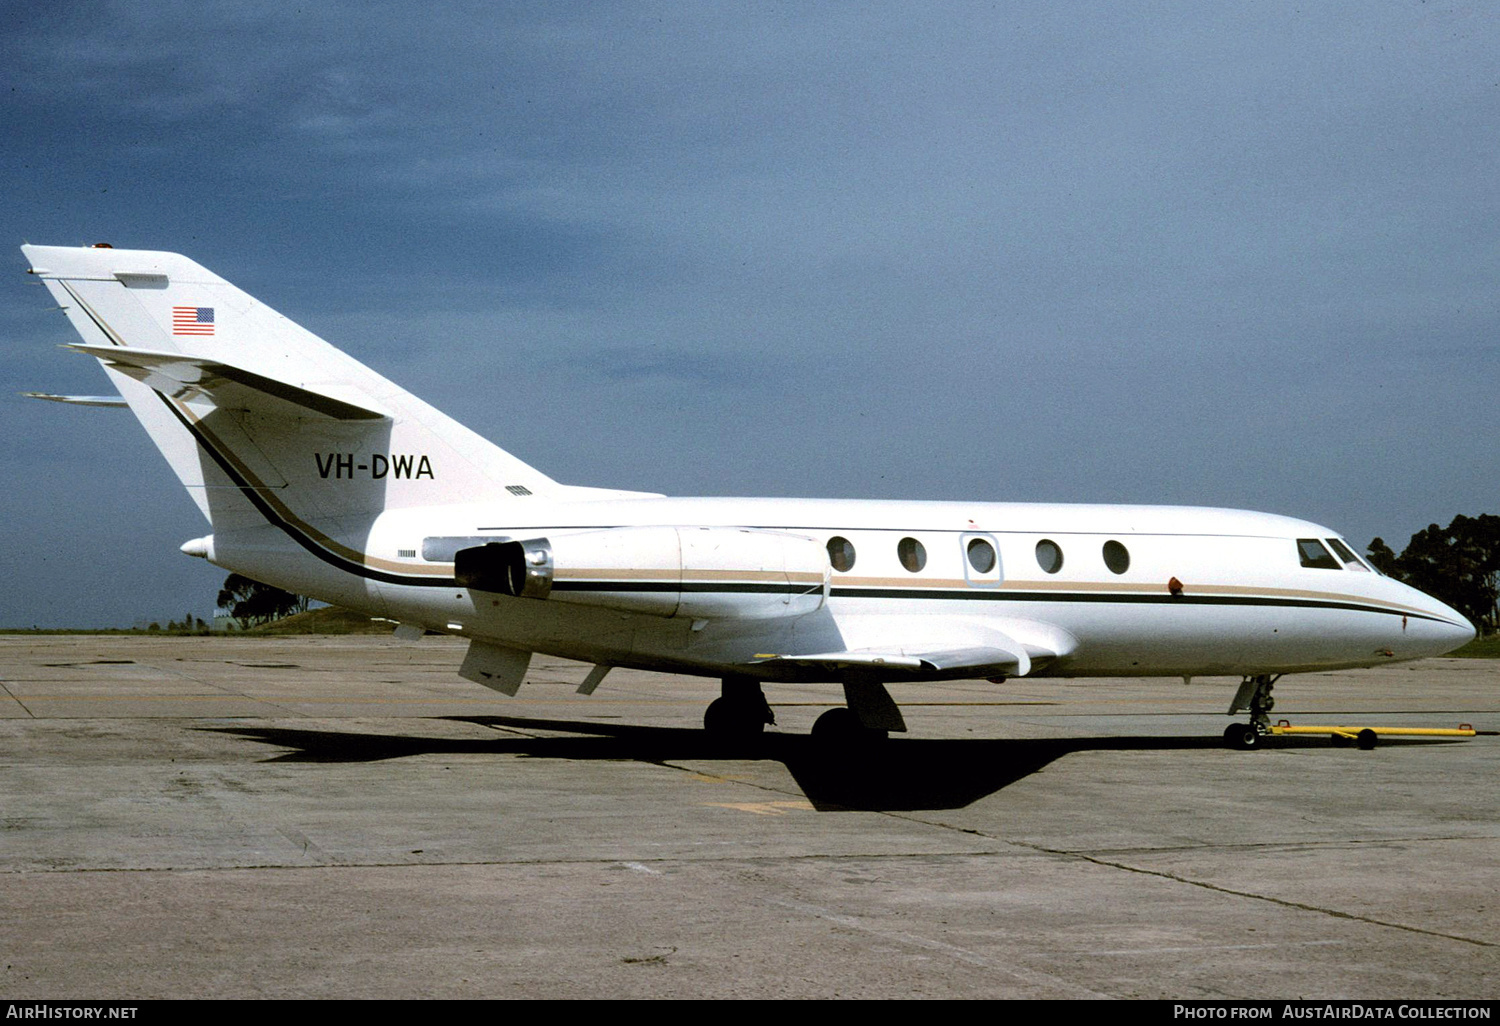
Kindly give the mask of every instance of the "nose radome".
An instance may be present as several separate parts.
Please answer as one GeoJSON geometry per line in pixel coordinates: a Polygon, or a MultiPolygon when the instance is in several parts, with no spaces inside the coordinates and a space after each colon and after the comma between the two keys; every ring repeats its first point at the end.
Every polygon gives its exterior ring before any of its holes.
{"type": "Polygon", "coordinates": [[[1387,578],[1385,584],[1395,587],[1387,593],[1390,600],[1413,611],[1411,615],[1401,617],[1399,633],[1392,637],[1388,652],[1401,658],[1410,659],[1442,656],[1466,644],[1476,636],[1475,628],[1463,614],[1439,600],[1407,584],[1387,578]]]}
{"type": "Polygon", "coordinates": [[[1431,621],[1428,632],[1435,642],[1433,655],[1442,655],[1461,647],[1476,637],[1477,630],[1463,614],[1441,602],[1423,594],[1423,605],[1435,619],[1431,621]]]}
{"type": "Polygon", "coordinates": [[[1462,625],[1456,624],[1452,625],[1453,637],[1452,650],[1462,646],[1473,640],[1477,635],[1477,629],[1460,614],[1457,618],[1462,625]]]}

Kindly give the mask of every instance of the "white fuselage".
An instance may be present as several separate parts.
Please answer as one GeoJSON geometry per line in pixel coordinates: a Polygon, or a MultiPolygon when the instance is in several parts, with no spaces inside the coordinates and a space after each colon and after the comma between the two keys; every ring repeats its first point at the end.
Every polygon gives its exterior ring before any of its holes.
{"type": "Polygon", "coordinates": [[[569,503],[523,500],[387,511],[372,519],[264,527],[215,536],[215,562],[284,587],[412,624],[511,647],[598,663],[713,675],[733,672],[770,679],[832,679],[820,670],[761,661],[766,656],[842,650],[924,648],[993,628],[1022,643],[1037,658],[1032,673],[1065,676],[1260,674],[1365,666],[1444,653],[1474,635],[1468,621],[1447,606],[1354,560],[1307,567],[1299,557],[1299,540],[1315,540],[1332,557],[1337,534],[1308,521],[1222,508],[725,498],[644,498],[569,503]],[[454,579],[453,548],[490,540],[541,538],[558,547],[555,589],[545,598],[516,597],[463,587],[454,579]],[[763,552],[703,569],[661,554],[665,532],[638,528],[676,528],[682,550],[695,538],[722,549],[766,533],[787,540],[785,563],[773,567],[763,552]],[[999,556],[991,567],[968,556],[987,542],[999,556]],[[839,552],[848,569],[829,564],[829,539],[846,540],[839,552]],[[918,566],[907,538],[919,543],[925,557],[918,566]],[[564,564],[570,548],[588,557],[564,564]]]}

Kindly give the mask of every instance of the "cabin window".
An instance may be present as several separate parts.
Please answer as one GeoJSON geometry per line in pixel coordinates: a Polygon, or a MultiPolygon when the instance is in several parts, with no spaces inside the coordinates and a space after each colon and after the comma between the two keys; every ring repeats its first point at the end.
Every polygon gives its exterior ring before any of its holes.
{"type": "Polygon", "coordinates": [[[1317,539],[1298,539],[1297,543],[1301,565],[1308,568],[1332,569],[1337,570],[1342,568],[1340,564],[1317,539]]]}
{"type": "Polygon", "coordinates": [[[1104,543],[1102,551],[1105,564],[1110,571],[1116,574],[1123,574],[1128,570],[1130,563],[1129,553],[1125,546],[1117,541],[1111,540],[1104,543]]]}
{"type": "Polygon", "coordinates": [[[848,572],[854,567],[856,555],[855,548],[848,539],[840,536],[834,536],[827,541],[827,548],[831,564],[834,570],[841,572],[848,572]]]}
{"type": "Polygon", "coordinates": [[[1344,564],[1346,569],[1369,572],[1369,567],[1364,564],[1351,549],[1338,538],[1327,539],[1328,545],[1344,564]]]}
{"type": "Polygon", "coordinates": [[[1037,561],[1041,569],[1048,574],[1054,574],[1060,571],[1063,565],[1063,553],[1059,545],[1050,540],[1045,539],[1037,543],[1035,551],[1037,561]]]}
{"type": "Polygon", "coordinates": [[[967,553],[969,562],[975,571],[981,574],[988,574],[996,566],[996,554],[992,545],[984,539],[976,538],[968,542],[967,553]]]}
{"type": "Polygon", "coordinates": [[[905,537],[898,544],[898,557],[903,567],[910,572],[915,573],[919,572],[925,567],[926,559],[925,547],[917,539],[910,537],[905,537]]]}

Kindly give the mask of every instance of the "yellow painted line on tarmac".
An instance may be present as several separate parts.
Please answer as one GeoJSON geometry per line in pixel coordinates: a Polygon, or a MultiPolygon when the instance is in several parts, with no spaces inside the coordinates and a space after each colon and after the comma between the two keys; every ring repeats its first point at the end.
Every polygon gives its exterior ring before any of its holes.
{"type": "MultiPolygon", "coordinates": [[[[402,698],[376,697],[320,698],[280,695],[234,694],[220,695],[143,695],[137,696],[108,694],[90,695],[41,695],[12,695],[17,700],[71,702],[130,701],[253,701],[271,703],[336,704],[471,704],[488,701],[488,696],[480,694],[470,698],[414,697],[402,698]]],[[[702,704],[696,699],[644,699],[610,700],[593,699],[584,701],[593,705],[625,705],[702,704]]],[[[576,699],[560,697],[555,699],[503,699],[505,703],[535,704],[539,702],[556,703],[575,703],[576,699]]]]}
{"type": "Polygon", "coordinates": [[[237,701],[258,700],[246,695],[141,695],[137,696],[125,695],[61,695],[40,694],[16,696],[18,700],[65,702],[101,702],[114,701],[118,702],[171,701],[237,701]]]}
{"type": "Polygon", "coordinates": [[[806,800],[777,800],[775,801],[727,803],[711,802],[700,803],[706,806],[725,808],[765,816],[777,816],[784,815],[789,811],[814,811],[814,806],[806,800]]]}
{"type": "MultiPolygon", "coordinates": [[[[897,703],[901,708],[924,707],[986,707],[1052,705],[1063,704],[1052,700],[1013,700],[1006,701],[901,701],[897,703]]],[[[788,707],[824,707],[842,705],[842,702],[831,699],[827,701],[771,701],[770,705],[777,708],[788,707]]]]}

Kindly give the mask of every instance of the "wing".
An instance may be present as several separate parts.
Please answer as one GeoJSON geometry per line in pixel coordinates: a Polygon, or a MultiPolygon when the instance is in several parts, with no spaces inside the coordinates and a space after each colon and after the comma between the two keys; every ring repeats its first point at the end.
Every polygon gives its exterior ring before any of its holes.
{"type": "Polygon", "coordinates": [[[871,617],[840,621],[839,628],[848,647],[844,650],[807,653],[760,653],[748,664],[769,669],[784,667],[787,676],[813,680],[838,680],[856,676],[893,681],[908,681],[1025,676],[1041,666],[1070,654],[1077,643],[1071,636],[1049,625],[1024,621],[1007,621],[1006,630],[997,629],[994,623],[943,619],[871,617]]]}
{"type": "Polygon", "coordinates": [[[764,655],[751,660],[752,664],[779,663],[806,669],[840,671],[858,670],[893,679],[933,679],[1002,676],[1023,676],[1031,671],[1031,659],[1024,650],[1013,651],[992,646],[975,646],[966,648],[920,651],[897,650],[879,651],[866,650],[794,655],[764,655]]]}

